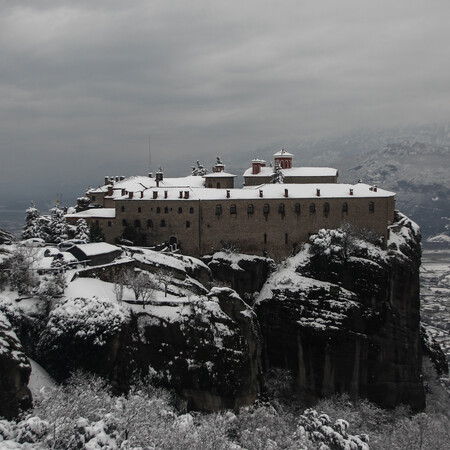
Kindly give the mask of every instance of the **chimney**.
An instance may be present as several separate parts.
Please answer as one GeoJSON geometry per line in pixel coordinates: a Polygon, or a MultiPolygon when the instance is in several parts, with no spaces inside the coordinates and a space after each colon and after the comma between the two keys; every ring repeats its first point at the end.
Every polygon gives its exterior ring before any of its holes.
{"type": "Polygon", "coordinates": [[[183,192],[181,191],[179,191],[179,198],[182,199],[183,197],[183,192]]]}
{"type": "Polygon", "coordinates": [[[133,199],[133,192],[129,192],[129,199],[133,199]]]}
{"type": "Polygon", "coordinates": [[[152,178],[152,174],[150,171],[148,174],[149,179],[150,178],[152,178]]]}
{"type": "Polygon", "coordinates": [[[168,192],[166,189],[164,192],[164,197],[166,200],[168,196],[168,192]]]}
{"type": "Polygon", "coordinates": [[[115,176],[115,181],[118,182],[119,180],[119,176],[115,176]]]}
{"type": "Polygon", "coordinates": [[[112,185],[108,185],[108,190],[107,194],[108,196],[112,196],[113,194],[113,187],[112,185]]]}
{"type": "Polygon", "coordinates": [[[125,188],[122,188],[121,190],[121,194],[122,196],[126,195],[126,191],[125,188]]]}
{"type": "Polygon", "coordinates": [[[262,199],[263,195],[263,190],[259,190],[259,197],[261,197],[262,199]]]}
{"type": "Polygon", "coordinates": [[[189,191],[184,191],[184,198],[187,199],[189,198],[189,191]]]}
{"type": "Polygon", "coordinates": [[[350,188],[350,195],[353,195],[353,190],[354,189],[350,188]]]}
{"type": "Polygon", "coordinates": [[[287,199],[288,195],[288,189],[285,189],[284,192],[284,197],[286,197],[287,199]]]}
{"type": "Polygon", "coordinates": [[[316,189],[316,194],[319,198],[320,196],[320,189],[316,189]]]}
{"type": "Polygon", "coordinates": [[[144,191],[141,191],[140,194],[141,194],[141,198],[145,197],[144,196],[144,191]]]}
{"type": "Polygon", "coordinates": [[[105,176],[104,178],[105,182],[104,183],[105,185],[109,185],[110,183],[110,181],[109,176],[105,176]]]}
{"type": "Polygon", "coordinates": [[[376,184],[373,188],[373,191],[376,192],[377,192],[377,186],[376,184]]]}
{"type": "Polygon", "coordinates": [[[230,198],[230,190],[226,190],[226,197],[229,198],[230,198]]]}
{"type": "Polygon", "coordinates": [[[153,199],[157,199],[158,195],[158,192],[157,191],[153,191],[153,199]]]}

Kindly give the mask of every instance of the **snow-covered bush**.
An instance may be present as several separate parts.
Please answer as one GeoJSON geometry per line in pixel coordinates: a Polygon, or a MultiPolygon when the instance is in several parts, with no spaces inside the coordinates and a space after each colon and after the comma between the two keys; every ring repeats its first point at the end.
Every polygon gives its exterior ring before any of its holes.
{"type": "Polygon", "coordinates": [[[65,218],[64,213],[59,207],[56,206],[50,210],[50,219],[48,235],[48,242],[53,243],[59,243],[63,241],[68,239],[68,230],[67,223],[65,218]]]}
{"type": "Polygon", "coordinates": [[[26,211],[25,226],[24,226],[22,235],[22,239],[40,238],[45,240],[46,234],[43,228],[41,219],[41,215],[39,211],[35,207],[33,201],[31,205],[26,211]]]}
{"type": "Polygon", "coordinates": [[[48,301],[63,294],[66,287],[66,282],[64,274],[60,273],[55,274],[50,276],[46,276],[42,279],[40,284],[37,290],[37,294],[40,299],[44,301],[48,301]]]}
{"type": "Polygon", "coordinates": [[[16,289],[18,291],[19,295],[28,294],[37,286],[38,280],[33,267],[37,259],[36,249],[29,247],[17,247],[12,253],[11,257],[5,262],[6,268],[9,274],[9,282],[12,289],[16,289]]]}
{"type": "Polygon", "coordinates": [[[85,219],[80,218],[77,222],[74,237],[76,239],[82,240],[89,244],[90,241],[90,236],[89,229],[87,223],[85,219]]]}
{"type": "Polygon", "coordinates": [[[109,338],[119,332],[125,320],[125,317],[121,306],[108,300],[95,297],[87,298],[79,297],[77,298],[69,298],[59,303],[54,310],[50,313],[49,320],[42,334],[40,345],[48,348],[59,347],[62,341],[68,338],[73,339],[96,346],[103,346],[109,338]]]}

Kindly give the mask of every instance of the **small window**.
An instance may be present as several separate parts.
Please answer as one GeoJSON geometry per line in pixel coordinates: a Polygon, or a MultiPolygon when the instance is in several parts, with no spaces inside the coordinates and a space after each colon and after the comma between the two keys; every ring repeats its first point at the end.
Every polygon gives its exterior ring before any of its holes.
{"type": "Polygon", "coordinates": [[[347,213],[348,211],[348,203],[346,202],[345,201],[342,205],[342,212],[343,212],[347,213]]]}
{"type": "Polygon", "coordinates": [[[270,210],[270,208],[269,204],[265,203],[267,204],[264,204],[263,209],[263,213],[265,214],[269,214],[270,210]]]}
{"type": "Polygon", "coordinates": [[[285,212],[285,207],[284,203],[280,203],[278,208],[278,212],[281,214],[284,214],[285,212]]]}
{"type": "Polygon", "coordinates": [[[165,207],[164,209],[164,213],[167,214],[169,211],[168,207],[165,207]]]}
{"type": "Polygon", "coordinates": [[[330,212],[330,205],[328,202],[324,204],[323,209],[324,213],[327,214],[330,212]]]}
{"type": "Polygon", "coordinates": [[[192,207],[190,207],[189,212],[191,214],[195,213],[194,212],[194,208],[192,207]]]}
{"type": "Polygon", "coordinates": [[[121,206],[121,212],[125,212],[125,207],[123,206],[121,206]]]}
{"type": "Polygon", "coordinates": [[[110,221],[108,221],[107,224],[108,227],[111,227],[112,226],[112,222],[110,221]]]}
{"type": "Polygon", "coordinates": [[[309,209],[309,210],[311,213],[315,213],[316,210],[315,203],[311,203],[309,209]]]}
{"type": "Polygon", "coordinates": [[[138,207],[138,213],[141,213],[142,212],[142,208],[140,207],[138,207]]]}
{"type": "Polygon", "coordinates": [[[296,214],[300,214],[301,208],[300,203],[296,203],[294,207],[294,210],[296,214]]]}
{"type": "Polygon", "coordinates": [[[99,221],[97,220],[95,220],[96,225],[98,226],[99,225],[99,221]]]}
{"type": "Polygon", "coordinates": [[[122,225],[125,226],[127,226],[127,220],[125,219],[122,220],[122,225]]]}
{"type": "Polygon", "coordinates": [[[92,196],[92,201],[95,201],[96,199],[96,197],[94,196],[92,196]]]}
{"type": "Polygon", "coordinates": [[[235,204],[232,204],[230,207],[230,214],[237,214],[237,208],[235,204]]]}
{"type": "Polygon", "coordinates": [[[268,234],[264,233],[264,244],[267,244],[267,235],[268,234]]]}
{"type": "Polygon", "coordinates": [[[217,215],[221,215],[222,213],[222,205],[218,204],[217,204],[215,208],[215,214],[217,215]]]}
{"type": "Polygon", "coordinates": [[[147,222],[147,228],[153,228],[153,223],[151,219],[150,218],[147,222]]]}
{"type": "Polygon", "coordinates": [[[373,201],[372,201],[370,202],[369,203],[369,212],[374,212],[375,210],[375,205],[373,201]]]}
{"type": "Polygon", "coordinates": [[[178,207],[178,213],[181,214],[182,212],[182,207],[178,207]]]}
{"type": "Polygon", "coordinates": [[[248,214],[254,214],[254,205],[252,204],[248,204],[247,211],[248,214]]]}
{"type": "Polygon", "coordinates": [[[190,225],[190,221],[186,221],[186,228],[190,228],[191,224],[190,225]]]}
{"type": "Polygon", "coordinates": [[[219,188],[221,187],[219,181],[217,184],[217,189],[221,189],[219,188]]]}
{"type": "Polygon", "coordinates": [[[166,227],[166,222],[163,218],[160,223],[161,228],[162,227],[166,227]]]}
{"type": "Polygon", "coordinates": [[[156,213],[159,214],[161,213],[161,208],[159,207],[156,208],[156,213]]]}
{"type": "Polygon", "coordinates": [[[139,229],[140,227],[141,229],[141,224],[139,219],[136,219],[134,222],[134,227],[139,229]]]}
{"type": "Polygon", "coordinates": [[[285,244],[288,244],[288,233],[285,233],[285,244]]]}

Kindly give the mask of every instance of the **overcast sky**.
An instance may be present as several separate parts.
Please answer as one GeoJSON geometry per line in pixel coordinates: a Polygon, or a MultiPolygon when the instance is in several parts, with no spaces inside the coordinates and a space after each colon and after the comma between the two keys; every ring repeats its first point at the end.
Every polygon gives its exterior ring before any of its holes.
{"type": "Polygon", "coordinates": [[[148,136],[151,135],[153,165],[163,164],[167,174],[175,174],[169,166],[178,167],[186,161],[186,170],[198,158],[213,162],[215,154],[230,159],[233,153],[240,151],[254,157],[259,149],[272,145],[282,147],[303,137],[323,137],[355,129],[416,123],[448,122],[450,115],[450,2],[446,0],[354,0],[286,1],[240,0],[86,1],[0,0],[0,195],[22,193],[22,185],[32,192],[49,188],[60,191],[79,184],[81,192],[87,183],[98,185],[105,175],[146,173],[148,169],[148,136]]]}

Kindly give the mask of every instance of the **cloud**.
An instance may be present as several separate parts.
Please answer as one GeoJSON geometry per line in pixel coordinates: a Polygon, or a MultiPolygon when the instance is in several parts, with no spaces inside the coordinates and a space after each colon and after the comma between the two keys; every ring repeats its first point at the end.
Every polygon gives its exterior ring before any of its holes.
{"type": "Polygon", "coordinates": [[[19,179],[68,179],[76,169],[81,182],[119,171],[126,174],[145,172],[148,135],[152,136],[154,159],[166,164],[193,161],[202,155],[229,154],[241,150],[252,154],[257,148],[275,142],[286,143],[304,136],[320,136],[341,133],[351,129],[448,120],[450,110],[448,81],[450,60],[448,20],[450,5],[447,1],[396,1],[363,2],[355,0],[308,2],[285,0],[276,3],[266,1],[214,2],[195,0],[189,2],[172,1],[78,1],[0,2],[0,53],[2,57],[0,76],[0,150],[1,162],[0,185],[10,185],[19,179]]]}

